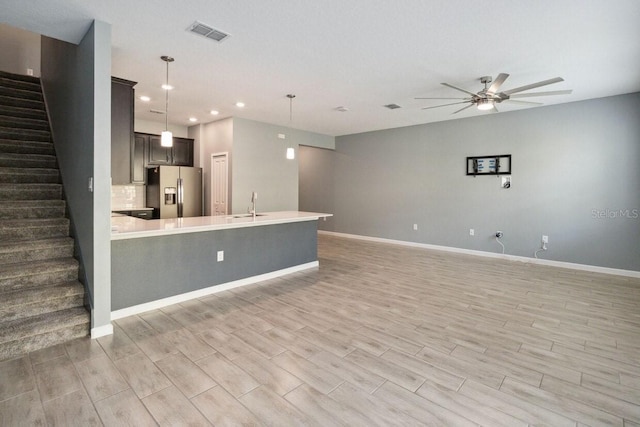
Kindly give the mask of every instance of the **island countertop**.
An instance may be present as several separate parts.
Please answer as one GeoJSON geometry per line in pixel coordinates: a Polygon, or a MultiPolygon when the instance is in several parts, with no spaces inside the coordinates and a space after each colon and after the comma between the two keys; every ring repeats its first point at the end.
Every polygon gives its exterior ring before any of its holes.
{"type": "Polygon", "coordinates": [[[258,213],[255,218],[249,214],[241,214],[221,216],[208,216],[180,218],[148,220],[125,216],[115,216],[111,218],[111,240],[118,240],[198,232],[269,225],[314,220],[333,216],[332,214],[311,212],[292,211],[258,213]]]}

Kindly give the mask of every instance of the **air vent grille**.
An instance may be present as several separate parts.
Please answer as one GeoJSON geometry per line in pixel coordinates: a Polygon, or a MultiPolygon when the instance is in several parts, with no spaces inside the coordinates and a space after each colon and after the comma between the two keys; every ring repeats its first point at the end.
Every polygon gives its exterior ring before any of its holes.
{"type": "Polygon", "coordinates": [[[390,110],[402,108],[400,105],[391,103],[393,104],[390,104],[384,105],[385,108],[392,109],[390,110]]]}
{"type": "Polygon", "coordinates": [[[219,30],[213,28],[207,25],[197,21],[195,21],[187,30],[194,33],[205,37],[215,41],[220,42],[228,38],[229,34],[219,30]]]}

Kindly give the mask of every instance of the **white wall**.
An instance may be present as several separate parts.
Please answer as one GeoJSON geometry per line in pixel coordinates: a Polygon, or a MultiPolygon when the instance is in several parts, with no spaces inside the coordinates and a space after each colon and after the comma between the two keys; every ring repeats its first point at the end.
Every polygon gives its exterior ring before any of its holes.
{"type": "Polygon", "coordinates": [[[27,69],[32,69],[35,77],[41,76],[41,46],[40,35],[4,24],[0,23],[0,70],[16,74],[27,75],[27,69]]]}

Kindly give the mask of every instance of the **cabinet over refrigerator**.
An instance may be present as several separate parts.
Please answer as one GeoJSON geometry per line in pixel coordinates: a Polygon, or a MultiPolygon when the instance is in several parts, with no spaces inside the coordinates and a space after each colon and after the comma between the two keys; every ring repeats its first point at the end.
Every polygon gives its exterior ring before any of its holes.
{"type": "Polygon", "coordinates": [[[147,170],[147,206],[154,208],[154,218],[164,219],[171,218],[202,216],[203,197],[202,188],[202,169],[194,167],[164,166],[158,166],[147,170]]]}

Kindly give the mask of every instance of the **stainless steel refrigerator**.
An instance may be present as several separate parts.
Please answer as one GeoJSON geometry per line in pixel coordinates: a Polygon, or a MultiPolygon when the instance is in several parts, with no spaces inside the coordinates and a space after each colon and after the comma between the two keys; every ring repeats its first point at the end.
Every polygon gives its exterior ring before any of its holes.
{"type": "Polygon", "coordinates": [[[202,200],[203,196],[202,187],[202,169],[194,167],[168,166],[158,166],[147,170],[147,207],[154,207],[154,218],[170,218],[202,216],[202,200]]]}

